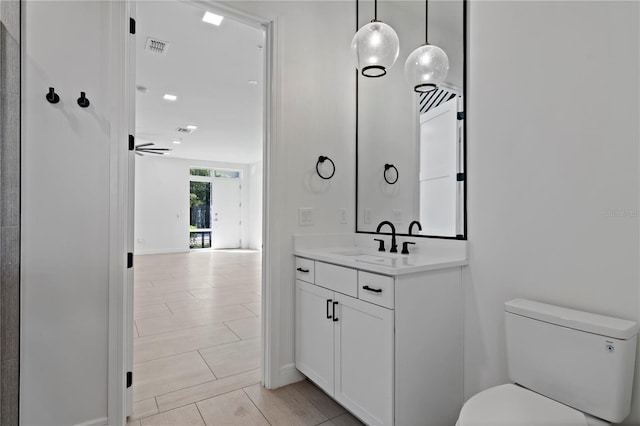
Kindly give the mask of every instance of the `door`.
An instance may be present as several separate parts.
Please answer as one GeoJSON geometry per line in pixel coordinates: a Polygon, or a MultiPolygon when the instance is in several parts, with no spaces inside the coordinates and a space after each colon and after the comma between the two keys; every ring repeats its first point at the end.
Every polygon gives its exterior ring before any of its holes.
{"type": "Polygon", "coordinates": [[[458,228],[458,188],[457,175],[459,158],[457,107],[457,97],[427,112],[420,117],[419,189],[420,193],[420,219],[423,229],[421,233],[425,235],[454,236],[462,232],[458,228]]]}
{"type": "Polygon", "coordinates": [[[370,425],[393,425],[393,411],[394,311],[337,293],[335,297],[338,304],[336,308],[335,351],[335,399],[346,406],[365,422],[370,425]]]}
{"type": "Polygon", "coordinates": [[[211,228],[212,228],[212,248],[239,248],[241,243],[240,238],[240,229],[241,225],[240,212],[241,205],[240,194],[240,179],[215,179],[213,182],[212,197],[212,206],[213,216],[211,228]]]}
{"type": "MultiPolygon", "coordinates": [[[[133,264],[129,265],[129,257],[133,255],[134,250],[135,194],[135,151],[130,149],[127,156],[128,170],[127,219],[127,236],[126,240],[127,250],[127,272],[125,288],[125,316],[124,323],[126,328],[124,349],[125,357],[125,363],[126,385],[127,385],[124,404],[125,417],[133,414],[133,395],[132,376],[134,359],[133,354],[134,326],[134,269],[133,264]]],[[[136,63],[135,34],[128,34],[128,61],[126,71],[127,75],[128,135],[135,135],[135,77],[136,63]]],[[[136,9],[135,2],[127,2],[130,19],[136,19],[136,9]]]]}
{"type": "Polygon", "coordinates": [[[295,330],[296,344],[296,368],[303,373],[327,393],[333,396],[334,388],[334,344],[333,297],[334,293],[321,287],[298,280],[296,280],[295,330]]]}

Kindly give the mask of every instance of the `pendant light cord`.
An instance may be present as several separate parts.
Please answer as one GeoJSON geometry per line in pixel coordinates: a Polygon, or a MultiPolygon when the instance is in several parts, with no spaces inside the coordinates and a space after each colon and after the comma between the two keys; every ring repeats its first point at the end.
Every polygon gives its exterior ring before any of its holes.
{"type": "Polygon", "coordinates": [[[429,44],[428,43],[428,0],[425,0],[425,45],[429,44]]]}
{"type": "Polygon", "coordinates": [[[377,0],[374,0],[374,20],[377,21],[377,0]]]}

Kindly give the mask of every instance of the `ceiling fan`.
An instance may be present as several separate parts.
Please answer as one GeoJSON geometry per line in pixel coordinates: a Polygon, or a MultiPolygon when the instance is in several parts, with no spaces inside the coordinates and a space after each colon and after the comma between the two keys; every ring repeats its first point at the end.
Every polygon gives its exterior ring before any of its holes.
{"type": "Polygon", "coordinates": [[[150,143],[139,144],[135,146],[135,154],[139,156],[144,156],[144,154],[150,154],[163,155],[172,151],[172,149],[166,148],[152,148],[151,146],[156,144],[150,142],[150,143]]]}

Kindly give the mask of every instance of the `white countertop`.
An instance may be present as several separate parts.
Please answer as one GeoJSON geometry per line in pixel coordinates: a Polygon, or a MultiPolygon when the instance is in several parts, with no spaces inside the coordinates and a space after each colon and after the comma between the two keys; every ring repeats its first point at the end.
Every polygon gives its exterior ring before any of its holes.
{"type": "Polygon", "coordinates": [[[301,236],[294,237],[294,255],[306,258],[370,272],[393,276],[410,274],[440,269],[463,266],[468,264],[467,247],[467,241],[456,241],[410,238],[402,238],[407,240],[416,241],[416,246],[411,246],[409,255],[395,254],[387,252],[378,252],[375,245],[369,242],[373,236],[358,234],[333,234],[335,235],[301,236]]]}

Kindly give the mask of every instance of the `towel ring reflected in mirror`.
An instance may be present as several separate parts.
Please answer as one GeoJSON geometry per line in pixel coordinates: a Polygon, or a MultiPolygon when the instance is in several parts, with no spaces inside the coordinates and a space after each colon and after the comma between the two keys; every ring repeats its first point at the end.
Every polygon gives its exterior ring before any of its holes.
{"type": "Polygon", "coordinates": [[[396,183],[398,181],[399,177],[399,173],[397,168],[392,164],[385,164],[383,173],[384,179],[388,184],[392,185],[396,183]],[[392,177],[391,179],[389,179],[388,174],[389,170],[391,170],[392,168],[395,172],[395,180],[394,178],[393,180],[393,174],[391,175],[392,177]]]}

